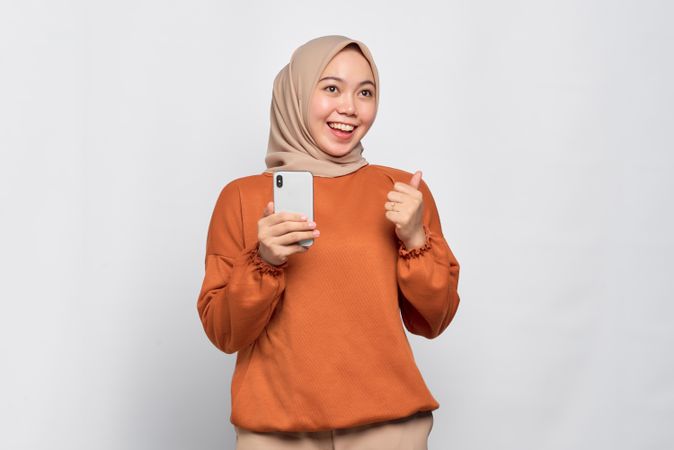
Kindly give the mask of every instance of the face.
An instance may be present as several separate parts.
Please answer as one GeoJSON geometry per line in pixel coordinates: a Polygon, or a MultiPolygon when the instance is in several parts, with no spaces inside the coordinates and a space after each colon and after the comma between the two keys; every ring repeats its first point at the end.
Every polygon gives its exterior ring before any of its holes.
{"type": "Polygon", "coordinates": [[[329,155],[338,157],[349,153],[354,146],[364,137],[374,120],[376,113],[375,89],[373,72],[364,56],[357,49],[347,48],[338,53],[329,63],[321,75],[310,100],[308,114],[309,130],[319,148],[329,155]]]}

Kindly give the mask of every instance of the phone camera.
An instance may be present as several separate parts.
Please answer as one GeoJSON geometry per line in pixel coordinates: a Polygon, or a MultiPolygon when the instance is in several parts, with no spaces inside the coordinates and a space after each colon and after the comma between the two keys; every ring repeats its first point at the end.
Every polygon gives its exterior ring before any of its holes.
{"type": "Polygon", "coordinates": [[[277,175],[276,178],[276,185],[279,189],[280,188],[283,186],[283,180],[282,175],[277,175]]]}

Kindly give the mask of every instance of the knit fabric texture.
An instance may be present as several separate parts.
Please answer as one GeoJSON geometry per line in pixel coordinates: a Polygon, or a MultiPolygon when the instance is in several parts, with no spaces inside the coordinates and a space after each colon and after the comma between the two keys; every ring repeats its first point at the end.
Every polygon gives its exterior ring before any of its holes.
{"type": "Polygon", "coordinates": [[[409,183],[412,173],[394,168],[369,164],[349,174],[332,178],[314,177],[314,219],[321,234],[307,252],[294,254],[279,266],[271,265],[258,255],[258,222],[267,203],[273,199],[272,174],[267,172],[235,179],[223,188],[215,204],[208,231],[203,284],[197,302],[197,310],[207,337],[218,349],[228,354],[238,353],[231,383],[231,424],[254,431],[318,431],[340,429],[405,417],[419,411],[439,409],[417,366],[405,331],[431,339],[440,335],[452,321],[459,304],[458,285],[459,265],[444,237],[435,202],[425,181],[420,184],[424,204],[423,225],[427,237],[423,246],[408,250],[396,236],[394,224],[385,217],[385,204],[395,182],[409,183]]]}

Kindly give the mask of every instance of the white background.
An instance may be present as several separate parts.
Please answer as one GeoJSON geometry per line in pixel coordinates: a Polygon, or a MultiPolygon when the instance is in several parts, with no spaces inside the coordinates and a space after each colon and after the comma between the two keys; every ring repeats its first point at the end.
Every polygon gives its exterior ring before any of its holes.
{"type": "Polygon", "coordinates": [[[391,2],[59,1],[4,1],[0,7],[0,193],[1,197],[0,448],[7,449],[233,449],[229,391],[235,356],[223,354],[208,342],[197,316],[196,301],[202,279],[207,226],[218,192],[230,180],[264,171],[272,81],[296,47],[317,36],[340,33],[368,44],[381,73],[381,101],[377,121],[363,142],[368,162],[422,172],[437,201],[445,236],[461,265],[461,305],[452,325],[434,341],[410,334],[417,362],[440,407],[430,439],[430,449],[494,450],[499,449],[665,449],[674,446],[673,272],[674,105],[674,6],[665,1],[499,1],[391,2]]]}

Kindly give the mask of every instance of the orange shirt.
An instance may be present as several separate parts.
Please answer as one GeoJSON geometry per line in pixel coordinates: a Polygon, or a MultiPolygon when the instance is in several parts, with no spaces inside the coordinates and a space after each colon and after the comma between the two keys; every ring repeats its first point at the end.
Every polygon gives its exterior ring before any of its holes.
{"type": "Polygon", "coordinates": [[[396,236],[395,225],[385,217],[385,203],[395,181],[409,183],[412,173],[384,166],[368,164],[349,174],[337,177],[314,177],[314,219],[321,234],[306,253],[292,254],[280,267],[269,264],[258,255],[257,224],[267,203],[273,200],[272,174],[266,172],[233,180],[222,189],[212,215],[207,238],[204,279],[196,307],[209,340],[227,354],[238,352],[231,387],[231,424],[254,431],[317,431],[351,427],[405,417],[418,411],[433,410],[439,407],[418,370],[403,326],[412,333],[434,339],[446,329],[460,304],[458,292],[459,265],[443,236],[434,198],[423,179],[419,187],[424,199],[423,220],[427,238],[424,247],[408,250],[396,236]]]}

